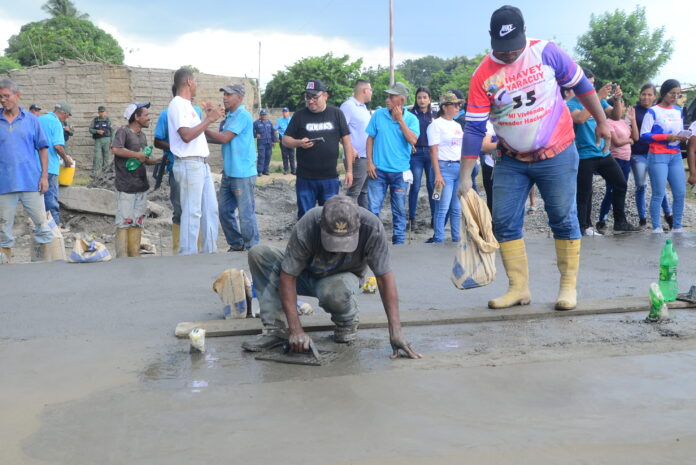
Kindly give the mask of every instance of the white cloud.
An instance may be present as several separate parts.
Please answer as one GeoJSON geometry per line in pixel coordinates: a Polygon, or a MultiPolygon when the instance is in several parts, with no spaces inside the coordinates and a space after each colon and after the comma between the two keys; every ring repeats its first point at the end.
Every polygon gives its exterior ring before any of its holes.
{"type": "Polygon", "coordinates": [[[8,45],[8,41],[11,36],[19,33],[21,27],[24,23],[20,21],[11,19],[7,19],[4,15],[0,14],[0,55],[4,55],[4,51],[8,45]]]}
{"type": "MultiPolygon", "coordinates": [[[[209,29],[187,33],[177,37],[165,44],[146,39],[120,33],[117,28],[107,23],[100,22],[98,26],[114,36],[126,52],[125,64],[134,66],[175,69],[183,65],[193,65],[205,73],[234,76],[245,76],[254,78],[258,76],[259,42],[262,41],[261,58],[261,79],[263,87],[271,78],[274,73],[304,57],[322,55],[331,51],[336,56],[349,55],[353,61],[361,57],[365,66],[387,65],[389,60],[388,46],[368,48],[359,46],[341,38],[328,38],[310,34],[291,34],[269,31],[248,31],[240,32],[227,30],[209,29]]],[[[423,55],[410,53],[395,53],[395,63],[411,58],[416,58],[423,55]]]]}

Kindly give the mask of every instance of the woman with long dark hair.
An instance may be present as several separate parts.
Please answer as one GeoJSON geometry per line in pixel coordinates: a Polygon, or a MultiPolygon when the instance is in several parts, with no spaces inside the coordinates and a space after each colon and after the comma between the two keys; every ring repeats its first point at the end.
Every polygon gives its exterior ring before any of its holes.
{"type": "Polygon", "coordinates": [[[660,214],[660,205],[666,193],[666,185],[669,181],[673,196],[673,232],[682,232],[682,220],[686,190],[686,181],[680,147],[680,142],[687,142],[687,137],[679,134],[683,129],[682,108],[675,103],[681,96],[681,86],[678,80],[672,79],[667,79],[660,88],[660,96],[656,105],[649,109],[644,118],[641,128],[641,139],[649,143],[648,162],[648,169],[652,192],[650,204],[650,213],[653,233],[662,233],[660,214]]]}
{"type": "MultiPolygon", "coordinates": [[[[635,189],[635,197],[640,226],[644,228],[647,224],[646,200],[647,172],[649,143],[641,139],[639,134],[631,148],[631,171],[634,177],[635,189]]],[[[646,113],[655,103],[657,92],[655,85],[651,83],[647,83],[641,87],[639,101],[634,107],[636,128],[639,133],[646,113]]],[[[673,219],[668,196],[666,194],[662,201],[662,208],[665,220],[670,228],[672,227],[673,219]]]]}
{"type": "Polygon", "coordinates": [[[430,207],[431,223],[432,225],[434,215],[433,184],[427,129],[431,123],[435,116],[431,106],[431,95],[430,90],[426,87],[419,87],[416,91],[416,103],[410,111],[418,118],[420,126],[420,133],[410,160],[410,169],[413,175],[413,182],[410,188],[408,197],[409,209],[409,221],[411,229],[415,221],[419,190],[420,190],[423,172],[425,172],[428,197],[430,207]]]}

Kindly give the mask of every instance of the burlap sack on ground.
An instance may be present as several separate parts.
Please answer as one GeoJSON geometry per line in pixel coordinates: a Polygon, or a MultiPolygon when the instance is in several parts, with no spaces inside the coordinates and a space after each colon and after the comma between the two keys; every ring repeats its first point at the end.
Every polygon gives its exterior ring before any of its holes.
{"type": "Polygon", "coordinates": [[[31,252],[31,262],[44,261],[56,261],[60,260],[64,261],[67,259],[65,251],[65,247],[64,238],[60,229],[52,217],[51,213],[48,210],[46,213],[49,227],[50,227],[53,234],[53,240],[48,245],[45,257],[41,256],[41,250],[39,244],[34,243],[31,252]]]}
{"type": "Polygon", "coordinates": [[[498,241],[494,237],[492,229],[491,215],[485,202],[473,189],[469,189],[466,197],[459,196],[462,211],[461,224],[461,239],[457,248],[451,275],[452,282],[459,289],[470,289],[483,286],[492,282],[496,277],[495,252],[499,247],[498,241]]]}
{"type": "Polygon", "coordinates": [[[72,251],[69,257],[68,261],[72,263],[88,263],[103,262],[111,260],[112,257],[105,245],[97,241],[80,238],[77,238],[72,251]]]}

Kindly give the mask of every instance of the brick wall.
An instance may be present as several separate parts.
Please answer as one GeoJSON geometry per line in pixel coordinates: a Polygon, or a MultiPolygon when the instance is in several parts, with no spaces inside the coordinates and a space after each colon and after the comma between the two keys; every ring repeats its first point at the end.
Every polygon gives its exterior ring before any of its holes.
{"type": "MultiPolygon", "coordinates": [[[[69,150],[77,163],[78,175],[87,175],[91,173],[93,154],[93,140],[88,130],[92,118],[96,116],[99,104],[105,106],[115,128],[127,123],[122,115],[127,105],[134,101],[151,101],[150,112],[152,116],[150,127],[145,132],[149,143],[153,145],[153,135],[159,113],[166,108],[172,97],[171,90],[175,70],[143,68],[68,60],[61,60],[47,65],[8,72],[9,76],[19,84],[22,94],[20,105],[27,109],[31,103],[39,104],[43,113],[52,111],[55,104],[64,101],[72,106],[72,116],[68,120],[75,130],[75,135],[69,140],[69,150]]],[[[244,105],[253,112],[255,89],[249,79],[197,73],[198,86],[196,101],[200,102],[207,101],[222,104],[222,95],[219,89],[232,82],[245,84],[246,90],[244,105]]],[[[211,154],[211,168],[216,169],[222,166],[219,145],[210,144],[211,154]]],[[[217,130],[217,123],[210,127],[217,130]]],[[[156,150],[157,156],[162,152],[156,150]]]]}

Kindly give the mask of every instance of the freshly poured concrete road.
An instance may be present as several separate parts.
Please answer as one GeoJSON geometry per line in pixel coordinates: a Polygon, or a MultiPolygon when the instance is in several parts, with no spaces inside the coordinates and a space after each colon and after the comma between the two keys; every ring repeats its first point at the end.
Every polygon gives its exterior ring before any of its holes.
{"type": "MultiPolygon", "coordinates": [[[[221,254],[204,256],[127,259],[89,266],[59,263],[0,266],[0,374],[0,464],[175,464],[204,463],[287,464],[634,463],[689,463],[696,451],[696,310],[675,311],[671,322],[657,325],[643,324],[644,313],[556,318],[412,328],[405,331],[425,359],[391,361],[385,329],[363,330],[355,347],[334,346],[326,332],[314,335],[321,349],[340,351],[337,361],[326,367],[304,367],[258,362],[240,350],[241,337],[210,339],[206,356],[189,356],[187,342],[172,335],[177,322],[219,318],[222,304],[211,289],[212,280],[227,267],[245,267],[245,254],[221,254]]],[[[659,254],[664,238],[644,234],[584,239],[579,290],[581,300],[647,294],[648,284],[656,279],[659,254]]],[[[436,309],[474,312],[505,289],[506,280],[501,266],[497,282],[480,290],[458,291],[448,282],[454,247],[414,244],[392,250],[402,311],[436,309]]],[[[533,300],[551,308],[559,281],[551,239],[528,240],[533,300]]],[[[695,278],[696,236],[674,238],[680,258],[680,287],[684,292],[695,278]]],[[[377,296],[359,295],[362,312],[382,311],[377,296]]]]}

